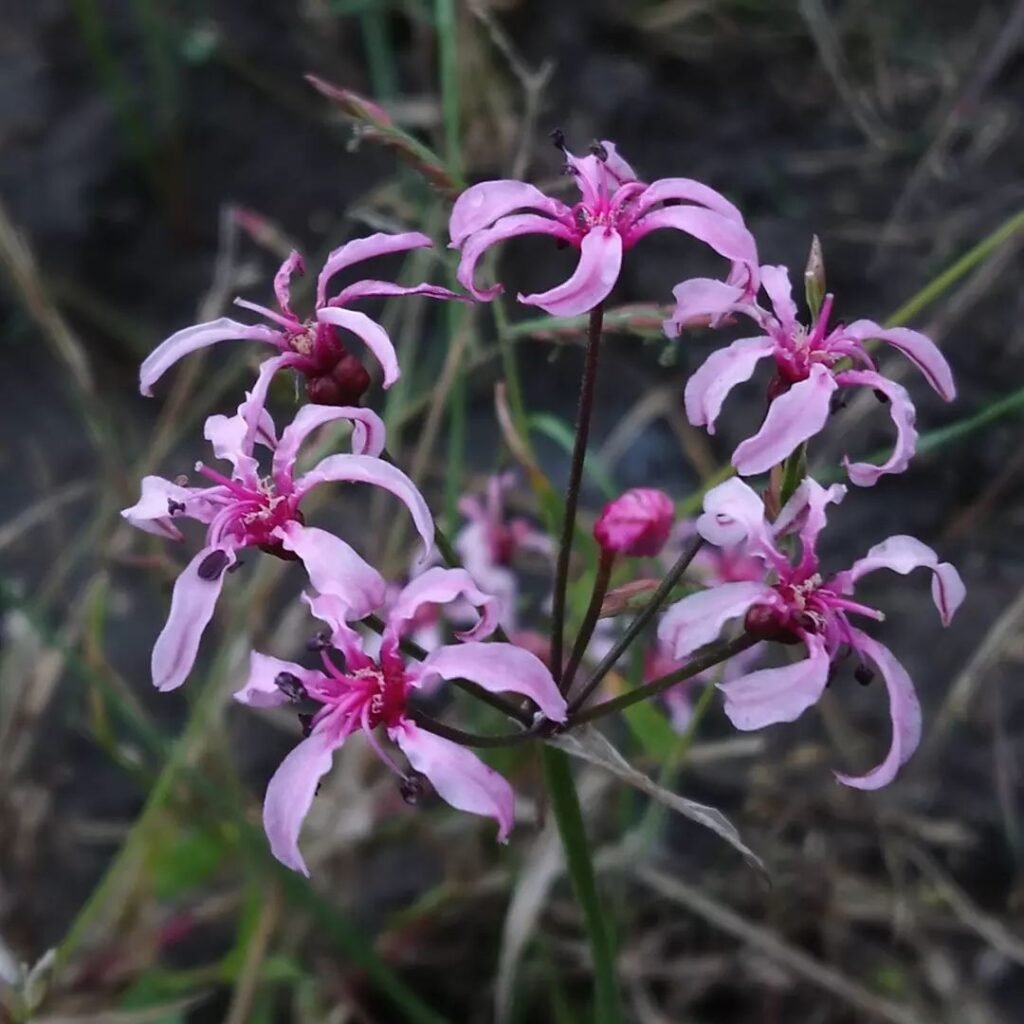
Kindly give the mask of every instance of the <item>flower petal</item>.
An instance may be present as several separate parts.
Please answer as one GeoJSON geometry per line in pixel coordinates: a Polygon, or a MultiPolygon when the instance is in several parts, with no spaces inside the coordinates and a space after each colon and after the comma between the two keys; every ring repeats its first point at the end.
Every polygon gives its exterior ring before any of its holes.
{"type": "Polygon", "coordinates": [[[682,330],[690,326],[715,326],[717,321],[728,313],[747,310],[746,292],[743,287],[708,278],[697,278],[683,281],[672,290],[676,302],[671,317],[663,323],[664,332],[668,338],[678,337],[682,330]]]}
{"type": "Polygon", "coordinates": [[[573,242],[575,237],[573,230],[559,221],[535,214],[517,214],[501,218],[494,226],[475,232],[467,238],[463,246],[457,271],[457,279],[478,301],[490,301],[505,290],[500,283],[486,288],[478,288],[474,282],[476,264],[485,251],[496,243],[524,234],[545,234],[554,236],[566,242],[573,242]]]}
{"type": "Polygon", "coordinates": [[[762,286],[768,296],[776,316],[786,334],[792,337],[798,329],[797,308],[792,296],[792,288],[788,269],[784,266],[765,265],[760,268],[762,286]]]}
{"type": "Polygon", "coordinates": [[[845,785],[864,790],[876,790],[890,783],[895,777],[900,766],[906,762],[916,749],[920,741],[922,729],[922,714],[912,681],[905,669],[886,647],[861,631],[851,630],[853,647],[868,658],[878,669],[884,679],[889,698],[892,727],[892,739],[889,751],[883,762],[863,776],[852,776],[836,772],[836,779],[845,785]]]}
{"type": "Polygon", "coordinates": [[[491,693],[511,692],[521,694],[533,700],[550,721],[565,722],[567,712],[566,701],[559,691],[550,671],[534,653],[513,644],[492,642],[466,642],[439,647],[426,657],[420,667],[420,679],[427,679],[435,674],[446,680],[464,678],[472,680],[491,693]]]}
{"type": "Polygon", "coordinates": [[[379,416],[371,410],[359,407],[333,406],[306,404],[299,409],[290,425],[283,430],[274,454],[272,470],[275,479],[292,479],[295,462],[300,448],[310,433],[325,424],[339,420],[349,420],[353,427],[351,442],[353,453],[375,457],[379,456],[383,450],[386,438],[385,425],[379,416]]]}
{"type": "Polygon", "coordinates": [[[497,628],[503,610],[496,598],[481,591],[468,571],[460,568],[450,569],[436,566],[428,569],[405,586],[392,605],[387,616],[388,627],[398,636],[404,635],[408,624],[414,621],[423,605],[446,605],[461,597],[477,609],[480,615],[479,621],[469,630],[456,633],[460,639],[475,640],[488,636],[497,628]]]}
{"type": "Polygon", "coordinates": [[[243,687],[233,694],[233,699],[248,706],[265,708],[281,706],[292,702],[276,682],[277,677],[283,673],[295,676],[309,692],[315,692],[326,685],[326,678],[321,672],[305,668],[299,664],[251,651],[248,677],[243,687]]]}
{"type": "Polygon", "coordinates": [[[696,426],[706,426],[708,434],[714,434],[714,425],[725,399],[733,387],[750,379],[759,361],[773,352],[775,344],[771,338],[763,336],[736,340],[726,347],[712,353],[687,381],[684,393],[685,410],[690,423],[696,426]]]}
{"type": "Polygon", "coordinates": [[[175,689],[185,681],[194,663],[202,635],[211,618],[228,569],[236,560],[234,550],[207,546],[198,552],[181,573],[175,583],[166,624],[155,642],[151,657],[152,682],[156,688],[165,692],[175,689]],[[210,571],[214,566],[218,571],[210,571]]]}
{"type": "Polygon", "coordinates": [[[891,417],[896,428],[897,438],[892,455],[881,465],[863,462],[853,463],[844,455],[843,462],[852,483],[861,486],[873,486],[882,475],[904,472],[915,452],[918,434],[915,428],[915,409],[908,393],[902,386],[875,372],[866,370],[851,370],[837,374],[836,381],[842,386],[862,386],[872,388],[886,397],[891,417]]]}
{"type": "Polygon", "coordinates": [[[830,660],[821,639],[809,634],[806,638],[809,658],[778,668],[761,669],[729,682],[717,684],[725,699],[724,711],[734,727],[743,731],[756,730],[775,723],[793,721],[820,699],[828,679],[830,660]]]}
{"type": "Polygon", "coordinates": [[[653,231],[661,229],[672,229],[684,232],[704,242],[725,258],[745,266],[757,265],[757,249],[753,237],[743,224],[701,207],[687,206],[674,206],[653,211],[644,215],[631,225],[624,239],[624,244],[628,248],[653,231]]]}
{"type": "Polygon", "coordinates": [[[763,501],[752,488],[740,479],[732,478],[718,485],[705,495],[703,503],[703,514],[696,520],[696,531],[708,542],[720,547],[731,547],[747,541],[753,548],[753,554],[770,544],[765,523],[765,511],[763,501]]]}
{"type": "Polygon", "coordinates": [[[361,312],[330,306],[317,309],[317,320],[338,326],[358,336],[381,364],[383,371],[383,386],[386,390],[400,377],[400,370],[396,352],[389,336],[382,326],[361,312]]]}
{"type": "Polygon", "coordinates": [[[383,255],[429,247],[433,244],[429,237],[419,232],[391,234],[381,232],[362,238],[352,240],[333,250],[326,259],[317,281],[316,296],[316,306],[318,310],[326,303],[327,284],[334,275],[350,265],[383,255]]]}
{"type": "Polygon", "coordinates": [[[951,370],[947,361],[933,341],[923,334],[906,328],[884,328],[870,320],[858,320],[846,327],[842,333],[858,340],[879,339],[900,350],[921,372],[935,391],[946,401],[954,401],[956,390],[951,370]]]}
{"type": "Polygon", "coordinates": [[[771,403],[763,424],[757,434],[741,443],[734,452],[732,462],[738,473],[745,476],[766,472],[783,461],[802,443],[822,430],[829,416],[831,397],[837,386],[832,374],[823,365],[815,364],[811,369],[809,377],[795,384],[771,403]]]}
{"type": "Polygon", "coordinates": [[[338,732],[328,718],[323,726],[297,745],[284,759],[269,782],[263,808],[263,822],[273,855],[282,863],[308,877],[309,871],[298,847],[298,838],[303,821],[311,806],[321,778],[330,770],[334,750],[341,747],[347,737],[345,732],[338,732]]]}
{"type": "Polygon", "coordinates": [[[356,619],[346,600],[334,593],[313,594],[304,591],[300,597],[314,616],[331,627],[330,641],[332,646],[344,655],[346,671],[350,673],[366,668],[370,668],[375,664],[365,650],[365,641],[379,641],[375,633],[365,637],[347,623],[349,619],[356,619]]]}
{"type": "Polygon", "coordinates": [[[208,417],[204,425],[204,438],[211,444],[216,458],[231,462],[233,478],[253,488],[259,484],[259,465],[257,460],[252,454],[252,444],[248,437],[250,425],[241,415],[228,416],[217,414],[208,417]]]}
{"type": "Polygon", "coordinates": [[[814,478],[807,477],[799,484],[793,494],[780,511],[772,525],[772,533],[775,538],[799,530],[802,549],[802,565],[808,568],[812,562],[816,568],[817,562],[815,551],[818,538],[826,523],[826,509],[829,504],[839,504],[845,497],[848,489],[836,483],[825,489],[814,478]]]}
{"type": "Polygon", "coordinates": [[[140,368],[140,390],[143,395],[151,396],[153,384],[175,363],[184,356],[199,349],[227,340],[255,340],[283,348],[285,343],[279,332],[260,325],[255,326],[243,324],[227,318],[220,319],[192,326],[177,332],[161,343],[143,362],[140,368]]]}
{"type": "Polygon", "coordinates": [[[434,523],[425,499],[408,476],[394,466],[380,459],[368,455],[346,454],[334,454],[324,459],[296,482],[296,491],[300,496],[324,482],[355,482],[371,484],[389,491],[401,500],[409,510],[416,528],[423,542],[424,552],[423,558],[428,558],[434,543],[434,523]]]}
{"type": "Polygon", "coordinates": [[[522,209],[533,209],[554,218],[571,218],[571,211],[564,203],[547,196],[531,184],[514,180],[493,180],[479,183],[468,188],[455,201],[450,218],[449,229],[452,246],[458,248],[473,234],[494,225],[497,220],[522,209]]]}
{"type": "Polygon", "coordinates": [[[466,748],[421,729],[410,721],[406,720],[389,730],[389,735],[404,753],[413,769],[427,777],[440,797],[456,809],[493,818],[498,822],[498,842],[506,842],[514,821],[514,793],[507,780],[466,748]]]}
{"type": "Polygon", "coordinates": [[[621,236],[613,228],[595,228],[587,233],[582,240],[580,258],[574,273],[563,283],[544,292],[518,296],[519,302],[537,306],[554,316],[571,317],[587,312],[605,299],[614,287],[621,269],[623,245],[621,236]]]}
{"type": "Polygon", "coordinates": [[[949,562],[940,562],[934,550],[914,537],[903,535],[895,535],[872,547],[863,558],[856,561],[847,572],[841,573],[836,577],[843,592],[848,594],[852,592],[857,581],[864,576],[880,569],[888,569],[905,576],[920,566],[932,571],[932,596],[943,624],[948,626],[966,595],[966,588],[957,570],[949,562]]]}
{"type": "Polygon", "coordinates": [[[303,258],[298,251],[292,250],[288,256],[283,262],[274,277],[273,288],[277,302],[282,311],[289,316],[293,316],[290,304],[290,285],[292,276],[296,274],[302,275],[306,272],[303,258]]]}
{"type": "Polygon", "coordinates": [[[140,498],[136,504],[121,511],[121,516],[134,526],[148,533],[180,540],[183,536],[174,524],[170,509],[170,503],[181,506],[176,514],[185,516],[203,523],[209,523],[220,509],[220,503],[210,497],[217,489],[181,486],[154,475],[142,478],[140,498]]]}
{"type": "Polygon", "coordinates": [[[333,595],[340,599],[349,611],[345,618],[355,620],[362,619],[380,607],[386,599],[387,585],[382,576],[344,541],[325,530],[303,526],[293,521],[278,527],[275,531],[286,550],[295,553],[303,563],[312,586],[321,594],[333,595]]]}
{"type": "Polygon", "coordinates": [[[708,186],[696,180],[678,177],[661,179],[654,182],[635,200],[636,213],[641,214],[661,202],[672,201],[695,204],[707,208],[732,221],[743,224],[743,218],[739,209],[721,194],[708,186]]]}
{"type": "Polygon", "coordinates": [[[718,585],[685,597],[670,607],[660,621],[657,632],[658,640],[667,647],[672,657],[678,660],[684,658],[695,650],[715,640],[729,621],[744,615],[755,604],[776,604],[779,599],[775,591],[765,584],[756,582],[733,582],[718,585]]]}
{"type": "Polygon", "coordinates": [[[385,298],[401,296],[423,296],[435,299],[465,301],[463,297],[445,287],[424,283],[412,286],[403,286],[395,283],[375,280],[363,280],[346,287],[328,302],[330,306],[348,306],[351,302],[369,298],[385,298]]]}

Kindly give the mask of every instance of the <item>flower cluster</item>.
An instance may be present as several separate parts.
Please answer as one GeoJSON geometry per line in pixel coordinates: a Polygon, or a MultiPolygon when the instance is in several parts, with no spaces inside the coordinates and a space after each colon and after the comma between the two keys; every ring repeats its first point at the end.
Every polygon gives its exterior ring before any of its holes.
{"type": "MultiPolygon", "coordinates": [[[[868,346],[877,339],[902,351],[946,401],[956,395],[950,368],[932,341],[917,332],[864,320],[831,324],[832,295],[813,301],[810,327],[800,323],[786,268],[761,265],[754,240],[736,206],[708,186],[682,177],[643,182],[610,141],[594,142],[587,156],[571,154],[560,131],[553,137],[581,197],[572,206],[522,181],[485,181],[467,188],[454,203],[448,227],[466,297],[436,285],[361,280],[329,296],[335,274],[363,260],[432,245],[422,233],[378,234],[348,242],[330,254],[316,279],[313,312],[305,319],[293,310],[291,283],[305,269],[299,253],[290,254],[272,280],[277,309],[235,300],[267,321],[253,326],[224,318],[179,330],[155,349],[140,368],[143,395],[181,356],[224,340],[254,340],[274,348],[234,416],[210,415],[203,432],[223,470],[197,462],[194,481],[146,476],[139,501],[122,515],[143,531],[181,541],[184,520],[201,522],[206,537],[175,581],[167,622],[152,648],[152,679],[159,690],[177,689],[191,673],[224,583],[242,551],[253,549],[294,562],[308,585],[302,600],[325,627],[310,645],[315,667],[253,651],[237,701],[256,708],[292,706],[299,714],[302,737],[267,786],[263,821],[275,857],[308,874],[299,846],[299,832],[335,750],[360,732],[413,802],[427,782],[454,808],[495,819],[503,841],[514,823],[511,785],[468,748],[501,740],[476,737],[426,716],[415,700],[447,681],[504,710],[520,729],[510,740],[543,738],[602,712],[584,706],[629,643],[660,613],[656,641],[646,653],[643,684],[630,696],[607,701],[608,708],[664,691],[677,728],[689,722],[688,686],[700,681],[719,685],[729,720],[741,731],[793,720],[814,704],[848,658],[862,682],[879,672],[889,695],[893,739],[884,761],[864,776],[837,775],[846,785],[873,790],[890,782],[918,744],[922,719],[912,682],[892,653],[853,621],[884,616],[853,597],[860,577],[884,567],[902,575],[926,567],[941,620],[947,625],[966,593],[957,571],[914,537],[890,536],[843,572],[824,573],[817,550],[829,507],[847,495],[844,485],[824,487],[803,472],[808,443],[826,427],[840,388],[867,387],[887,403],[898,434],[894,451],[882,465],[843,460],[848,480],[863,487],[906,469],[915,450],[914,408],[905,387],[881,375],[868,346]],[[387,454],[384,422],[361,403],[372,377],[351,345],[360,341],[380,365],[383,389],[400,377],[396,352],[383,326],[350,306],[359,299],[422,296],[448,301],[491,301],[503,287],[477,285],[476,264],[492,245],[519,235],[540,234],[579,251],[577,268],[563,284],[518,299],[559,317],[591,313],[588,367],[596,368],[603,305],[617,283],[625,254],[651,231],[669,227],[705,244],[729,262],[724,280],[694,279],[679,283],[665,333],[674,339],[687,327],[748,318],[760,332],[714,352],[685,384],[685,410],[691,423],[713,432],[727,394],[769,356],[775,364],[763,424],[731,454],[739,476],[769,475],[763,492],[735,477],[707,492],[697,522],[679,519],[670,495],[648,486],[630,490],[608,504],[593,523],[597,555],[591,599],[571,648],[564,649],[562,631],[585,443],[574,454],[561,548],[527,520],[505,515],[510,474],[490,477],[483,497],[465,495],[458,505],[466,521],[442,565],[440,536],[424,496],[387,454]],[[327,483],[367,483],[400,499],[424,547],[406,585],[387,579],[344,538],[307,522],[301,506],[309,492],[327,483]],[[555,568],[550,642],[520,624],[521,588],[516,561],[526,551],[555,568]],[[289,369],[304,382],[307,401],[280,434],[266,407],[272,377],[289,369]],[[298,470],[300,452],[317,430],[332,424],[350,427],[349,447],[298,470]],[[625,631],[608,622],[646,595],[649,601],[625,631]],[[736,624],[742,631],[710,664],[707,649],[736,624]],[[778,666],[754,668],[777,652],[798,647],[805,655],[778,666]],[[597,651],[601,660],[577,690],[576,673],[597,651]],[[637,579],[636,559],[647,559],[661,579],[637,579]]],[[[586,438],[593,378],[583,381],[579,438],[586,438]]]]}

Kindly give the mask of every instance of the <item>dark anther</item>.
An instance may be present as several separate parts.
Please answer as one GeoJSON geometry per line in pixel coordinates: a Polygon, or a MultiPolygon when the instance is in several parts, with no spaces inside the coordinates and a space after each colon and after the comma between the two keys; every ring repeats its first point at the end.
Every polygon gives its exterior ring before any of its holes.
{"type": "Polygon", "coordinates": [[[327,631],[321,631],[309,639],[306,645],[308,651],[315,652],[319,652],[330,649],[332,646],[330,633],[327,631]]]}
{"type": "Polygon", "coordinates": [[[815,634],[818,632],[818,623],[815,617],[807,612],[803,611],[798,613],[794,616],[794,623],[800,628],[808,633],[815,634]]]}
{"type": "Polygon", "coordinates": [[[575,212],[575,219],[577,227],[582,231],[586,230],[588,225],[587,222],[587,214],[582,208],[578,208],[575,212]]]}
{"type": "Polygon", "coordinates": [[[420,801],[427,791],[428,787],[426,778],[423,774],[410,769],[409,774],[401,779],[399,790],[403,800],[408,804],[415,805],[420,801]]]}
{"type": "Polygon", "coordinates": [[[873,681],[875,674],[873,670],[864,664],[859,664],[854,672],[854,678],[860,685],[864,686],[868,685],[873,681]]]}
{"type": "Polygon", "coordinates": [[[299,678],[292,673],[284,671],[277,674],[274,681],[277,688],[292,702],[297,702],[306,698],[307,694],[305,687],[299,678]]]}
{"type": "Polygon", "coordinates": [[[566,147],[564,130],[557,128],[550,132],[550,137],[555,148],[562,151],[565,151],[566,147]]]}
{"type": "Polygon", "coordinates": [[[199,564],[197,571],[200,578],[207,581],[215,581],[222,575],[230,560],[228,553],[220,548],[209,553],[199,564]]]}
{"type": "Polygon", "coordinates": [[[873,389],[873,393],[878,401],[883,404],[888,404],[889,400],[888,396],[881,390],[876,388],[877,389],[873,389]]]}
{"type": "Polygon", "coordinates": [[[172,516],[178,513],[185,511],[186,507],[185,503],[176,500],[172,498],[168,498],[168,513],[172,516]]]}
{"type": "Polygon", "coordinates": [[[314,715],[310,713],[299,713],[297,717],[300,724],[302,737],[307,739],[311,734],[314,715]]]}
{"type": "Polygon", "coordinates": [[[834,415],[847,406],[848,402],[848,398],[846,394],[837,391],[833,393],[830,398],[829,409],[830,414],[834,415]]]}
{"type": "Polygon", "coordinates": [[[590,143],[589,152],[603,162],[607,161],[609,155],[606,147],[599,140],[595,140],[590,143]]]}

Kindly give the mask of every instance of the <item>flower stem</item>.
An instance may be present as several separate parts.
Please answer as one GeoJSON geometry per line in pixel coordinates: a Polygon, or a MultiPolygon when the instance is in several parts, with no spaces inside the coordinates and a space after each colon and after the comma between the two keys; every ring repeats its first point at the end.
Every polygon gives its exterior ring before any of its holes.
{"type": "Polygon", "coordinates": [[[419,710],[410,711],[410,716],[416,724],[424,730],[464,746],[478,748],[494,748],[515,746],[538,738],[539,734],[535,729],[524,729],[515,733],[488,735],[470,733],[448,725],[427,715],[419,710]]]}
{"type": "Polygon", "coordinates": [[[600,616],[601,607],[608,588],[615,557],[613,552],[602,549],[590,601],[575,641],[571,655],[563,676],[563,692],[568,693],[571,689],[575,676],[600,616]]]}
{"type": "Polygon", "coordinates": [[[599,895],[581,808],[572,775],[568,755],[560,750],[545,745],[542,753],[548,794],[566,857],[567,868],[583,915],[593,960],[595,1005],[593,1020],[598,1024],[621,1024],[623,1019],[616,972],[614,939],[609,921],[599,895]]]}
{"type": "Polygon", "coordinates": [[[691,660],[683,667],[634,690],[575,714],[571,714],[565,731],[623,709],[641,701],[649,699],[739,653],[758,642],[756,638],[748,634],[744,634],[734,640],[708,648],[704,654],[691,660]]]}
{"type": "Polygon", "coordinates": [[[604,309],[603,302],[590,311],[584,368],[579,399],[574,442],[555,577],[553,599],[550,663],[564,693],[566,688],[562,685],[563,636],[566,600],[566,592],[571,551],[584,462],[587,450],[594,398],[604,309]]]}
{"type": "Polygon", "coordinates": [[[649,601],[634,618],[623,635],[599,664],[579,695],[571,702],[569,710],[571,716],[579,710],[629,646],[630,646],[665,602],[689,566],[703,542],[699,536],[695,536],[686,546],[649,601]]]}

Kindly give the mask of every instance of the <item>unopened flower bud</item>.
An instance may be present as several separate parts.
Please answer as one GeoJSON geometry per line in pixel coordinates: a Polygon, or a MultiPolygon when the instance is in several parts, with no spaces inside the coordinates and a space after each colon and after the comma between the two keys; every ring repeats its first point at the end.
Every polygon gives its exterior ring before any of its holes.
{"type": "Polygon", "coordinates": [[[822,247],[818,235],[813,235],[804,275],[806,300],[812,316],[816,318],[821,308],[823,299],[826,292],[826,279],[824,259],[822,247]]]}
{"type": "Polygon", "coordinates": [[[364,366],[353,354],[347,352],[341,356],[328,373],[307,379],[306,389],[309,400],[315,404],[337,406],[346,406],[357,405],[371,383],[370,375],[364,366]]]}
{"type": "Polygon", "coordinates": [[[648,488],[634,488],[606,505],[594,527],[594,536],[604,551],[636,556],[655,556],[660,553],[668,539],[675,515],[674,503],[665,492],[648,488]]]}

